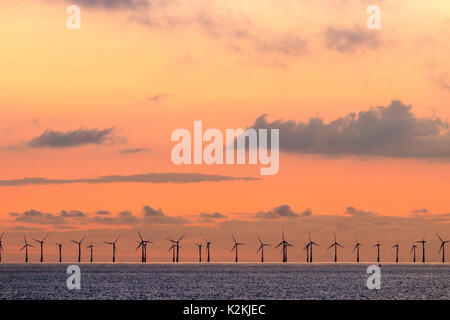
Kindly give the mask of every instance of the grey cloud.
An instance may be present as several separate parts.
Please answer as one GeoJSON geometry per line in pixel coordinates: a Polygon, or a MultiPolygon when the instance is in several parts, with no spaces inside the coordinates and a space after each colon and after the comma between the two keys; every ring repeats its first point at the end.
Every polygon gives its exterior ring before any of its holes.
{"type": "Polygon", "coordinates": [[[110,10],[118,10],[129,9],[133,10],[150,8],[151,4],[148,0],[74,0],[76,1],[70,0],[62,0],[67,3],[79,5],[89,8],[94,8],[110,10]]]}
{"type": "Polygon", "coordinates": [[[430,212],[425,208],[421,208],[423,209],[412,210],[411,213],[416,214],[425,214],[430,212]]]}
{"type": "Polygon", "coordinates": [[[96,215],[100,215],[104,216],[106,215],[110,215],[110,212],[106,210],[99,210],[95,212],[96,215]]]}
{"type": "Polygon", "coordinates": [[[123,149],[119,151],[119,153],[124,154],[132,154],[144,152],[152,150],[152,148],[129,148],[127,149],[123,149]]]}
{"type": "Polygon", "coordinates": [[[223,214],[218,212],[213,212],[215,213],[200,213],[199,216],[206,219],[222,219],[227,218],[227,216],[223,214]]]}
{"type": "Polygon", "coordinates": [[[137,225],[141,223],[141,219],[133,215],[131,211],[127,210],[119,212],[117,216],[111,217],[113,216],[98,215],[94,216],[90,221],[101,224],[110,225],[137,225]]]}
{"type": "Polygon", "coordinates": [[[308,154],[317,154],[337,156],[351,155],[368,156],[379,156],[401,158],[450,159],[450,134],[448,121],[437,118],[417,117],[411,111],[411,106],[394,100],[388,107],[381,106],[371,108],[367,110],[349,114],[326,123],[320,118],[312,118],[307,122],[301,122],[277,120],[268,123],[266,115],[259,117],[255,122],[252,127],[256,129],[280,129],[280,150],[293,153],[308,154]]]}
{"type": "Polygon", "coordinates": [[[81,128],[76,130],[63,132],[61,131],[47,130],[39,136],[34,138],[28,142],[28,146],[37,148],[44,147],[58,148],[73,147],[89,144],[103,144],[106,142],[114,141],[115,137],[113,134],[114,128],[108,128],[103,130],[93,129],[87,129],[81,128]]]}
{"type": "Polygon", "coordinates": [[[349,215],[352,216],[374,216],[378,214],[370,211],[366,211],[359,209],[359,210],[353,207],[354,206],[350,206],[348,207],[347,207],[345,212],[344,213],[349,215]]]}
{"type": "Polygon", "coordinates": [[[300,216],[306,217],[311,216],[312,212],[311,208],[306,210],[301,213],[296,213],[293,211],[289,205],[283,205],[276,207],[269,211],[261,211],[253,215],[257,218],[262,219],[272,219],[289,218],[302,217],[300,216]]]}
{"type": "Polygon", "coordinates": [[[377,32],[361,29],[354,29],[341,27],[337,27],[329,26],[325,31],[325,38],[326,44],[329,49],[336,50],[342,53],[349,52],[354,52],[358,50],[367,48],[374,49],[380,46],[381,42],[377,32]]]}
{"type": "Polygon", "coordinates": [[[155,103],[159,102],[170,95],[166,94],[158,94],[147,98],[146,101],[149,102],[155,102],[155,103]]]}
{"type": "Polygon", "coordinates": [[[67,224],[70,218],[82,218],[86,217],[86,214],[80,211],[73,210],[71,211],[62,211],[59,213],[54,214],[52,213],[46,213],[32,209],[22,213],[18,213],[14,212],[10,213],[10,216],[15,217],[14,221],[19,222],[24,222],[37,224],[50,225],[58,225],[67,224]]]}
{"type": "Polygon", "coordinates": [[[259,180],[259,178],[247,177],[238,177],[215,175],[192,173],[145,173],[147,174],[125,175],[117,175],[103,176],[92,178],[68,179],[52,179],[40,177],[35,177],[16,179],[4,180],[0,180],[0,186],[14,186],[37,185],[66,184],[81,183],[91,184],[112,183],[191,183],[212,182],[235,181],[250,181],[259,180]]]}
{"type": "Polygon", "coordinates": [[[143,216],[143,221],[150,224],[185,224],[189,222],[189,220],[181,217],[172,217],[167,215],[160,209],[156,210],[149,206],[145,205],[142,210],[143,210],[144,218],[143,216]]]}

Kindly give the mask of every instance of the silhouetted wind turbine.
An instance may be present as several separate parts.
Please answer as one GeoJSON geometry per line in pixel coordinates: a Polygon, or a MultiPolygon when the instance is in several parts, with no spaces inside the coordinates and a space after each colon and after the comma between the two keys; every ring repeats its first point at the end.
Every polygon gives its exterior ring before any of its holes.
{"type": "Polygon", "coordinates": [[[287,247],[294,247],[291,244],[286,241],[284,236],[284,232],[282,232],[282,240],[278,245],[274,247],[274,249],[279,248],[277,247],[282,246],[282,261],[283,263],[287,262],[288,258],[287,257],[287,247]]]}
{"type": "MultiPolygon", "coordinates": [[[[184,238],[185,234],[183,234],[177,241],[173,240],[172,238],[168,239],[167,240],[171,242],[175,247],[173,247],[173,253],[175,257],[174,261],[172,262],[175,262],[175,260],[178,264],[179,260],[179,250],[180,246],[179,245],[180,241],[184,238]],[[175,250],[176,252],[176,257],[175,254],[175,250]]],[[[171,248],[172,250],[172,247],[171,248]]]]}
{"type": "Polygon", "coordinates": [[[81,247],[82,241],[87,237],[85,236],[83,237],[82,237],[80,241],[70,240],[73,242],[77,244],[78,246],[78,262],[81,262],[81,247]]]}
{"type": "Polygon", "coordinates": [[[171,242],[171,246],[168,251],[172,250],[172,262],[175,263],[176,246],[176,245],[175,241],[171,239],[173,237],[170,237],[170,239],[166,239],[171,242]]]}
{"type": "Polygon", "coordinates": [[[311,240],[311,235],[309,231],[309,243],[307,244],[309,248],[310,253],[309,254],[309,262],[312,263],[313,261],[313,250],[312,250],[314,245],[319,246],[319,245],[311,240]]]}
{"type": "Polygon", "coordinates": [[[396,263],[398,263],[398,257],[399,247],[398,240],[395,245],[390,248],[396,248],[396,263]]]}
{"type": "Polygon", "coordinates": [[[303,250],[306,250],[306,262],[309,263],[309,251],[310,243],[304,243],[305,248],[304,246],[303,250]]]}
{"type": "Polygon", "coordinates": [[[34,238],[32,239],[40,244],[40,254],[41,252],[40,258],[40,262],[43,263],[43,246],[44,242],[49,235],[48,233],[42,240],[39,240],[34,238]]]}
{"type": "Polygon", "coordinates": [[[90,245],[85,248],[89,248],[90,250],[90,261],[92,264],[93,260],[93,244],[91,243],[90,245]]]}
{"type": "Polygon", "coordinates": [[[377,247],[377,263],[380,264],[380,249],[381,243],[380,245],[379,241],[373,246],[376,247],[377,247]]]}
{"type": "Polygon", "coordinates": [[[21,250],[25,249],[25,263],[28,263],[28,247],[33,247],[33,245],[29,244],[26,239],[25,234],[24,236],[24,240],[25,244],[24,245],[19,251],[23,251],[21,250]]]}
{"type": "Polygon", "coordinates": [[[336,235],[334,232],[334,243],[329,246],[327,250],[328,250],[333,247],[334,247],[334,261],[336,264],[337,260],[337,248],[338,246],[342,248],[344,248],[343,246],[336,241],[336,235]]]}
{"type": "Polygon", "coordinates": [[[416,260],[416,249],[417,247],[414,241],[413,242],[413,243],[410,253],[413,252],[413,261],[415,264],[416,260]]]}
{"type": "Polygon", "coordinates": [[[258,238],[260,245],[257,251],[257,254],[260,250],[261,252],[261,263],[265,262],[264,261],[264,246],[270,246],[270,244],[265,244],[260,238],[258,234],[258,238]]]}
{"type": "Polygon", "coordinates": [[[356,242],[355,246],[352,252],[354,252],[356,249],[357,254],[356,261],[358,264],[360,261],[360,247],[362,244],[357,241],[356,242]]]}
{"type": "Polygon", "coordinates": [[[206,244],[206,248],[207,258],[207,262],[210,262],[210,248],[211,242],[206,239],[205,238],[206,244]]]}
{"type": "Polygon", "coordinates": [[[232,248],[230,252],[233,252],[231,251],[235,250],[235,261],[237,264],[238,260],[238,246],[241,245],[246,245],[243,243],[238,243],[233,235],[232,234],[232,238],[234,242],[234,246],[232,248]]]}
{"type": "Polygon", "coordinates": [[[115,241],[111,242],[104,242],[107,244],[112,245],[113,253],[112,258],[112,262],[115,263],[116,253],[117,252],[116,249],[116,244],[120,237],[119,235],[115,241]]]}
{"type": "Polygon", "coordinates": [[[62,242],[60,243],[56,243],[56,242],[54,243],[58,246],[59,258],[59,263],[63,262],[62,261],[62,242]]]}
{"type": "Polygon", "coordinates": [[[441,245],[438,252],[440,252],[442,249],[442,263],[445,263],[445,245],[450,242],[449,240],[446,241],[442,240],[442,239],[437,233],[436,235],[439,239],[441,241],[441,245]]]}
{"type": "Polygon", "coordinates": [[[2,239],[4,235],[4,232],[3,232],[0,237],[0,264],[2,261],[2,254],[3,250],[2,239]]]}
{"type": "Polygon", "coordinates": [[[142,259],[141,257],[142,263],[148,262],[147,261],[147,244],[153,243],[149,240],[144,240],[139,230],[138,229],[138,233],[140,240],[139,242],[138,240],[138,244],[139,244],[136,250],[137,251],[138,251],[140,247],[142,251],[142,259]]]}
{"type": "Polygon", "coordinates": [[[195,245],[197,246],[199,251],[198,250],[199,258],[199,263],[203,262],[202,261],[202,253],[201,249],[202,247],[202,243],[201,241],[198,245],[197,242],[195,245]]]}
{"type": "Polygon", "coordinates": [[[418,241],[415,242],[417,243],[421,243],[422,245],[422,262],[425,263],[425,242],[426,244],[425,235],[422,240],[418,241]]]}

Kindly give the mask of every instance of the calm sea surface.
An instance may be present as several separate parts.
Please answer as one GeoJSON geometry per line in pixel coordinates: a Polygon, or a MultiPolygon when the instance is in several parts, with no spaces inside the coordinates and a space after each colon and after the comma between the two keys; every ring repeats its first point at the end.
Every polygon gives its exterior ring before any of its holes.
{"type": "Polygon", "coordinates": [[[369,274],[366,273],[367,264],[315,264],[311,265],[301,264],[208,264],[149,264],[145,265],[135,264],[78,264],[81,269],[81,290],[68,290],[65,282],[69,275],[66,271],[68,264],[0,264],[0,299],[450,299],[450,265],[426,264],[417,264],[381,265],[381,290],[368,290],[366,284],[369,274]]]}

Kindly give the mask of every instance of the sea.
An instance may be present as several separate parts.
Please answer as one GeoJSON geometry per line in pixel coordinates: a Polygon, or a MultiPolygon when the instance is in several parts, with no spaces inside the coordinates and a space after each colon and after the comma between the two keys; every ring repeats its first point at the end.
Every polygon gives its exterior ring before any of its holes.
{"type": "Polygon", "coordinates": [[[311,264],[301,263],[234,264],[226,263],[132,264],[121,263],[113,264],[78,264],[80,272],[80,289],[68,289],[67,280],[72,274],[66,273],[70,264],[19,264],[1,263],[0,268],[0,300],[24,300],[28,299],[53,300],[95,299],[99,300],[217,300],[240,299],[263,300],[267,299],[284,300],[323,299],[327,300],[346,299],[352,300],[357,299],[450,299],[450,264],[385,264],[380,266],[380,289],[369,289],[367,283],[370,275],[367,271],[369,264],[336,263],[338,264],[318,263],[311,264]]]}

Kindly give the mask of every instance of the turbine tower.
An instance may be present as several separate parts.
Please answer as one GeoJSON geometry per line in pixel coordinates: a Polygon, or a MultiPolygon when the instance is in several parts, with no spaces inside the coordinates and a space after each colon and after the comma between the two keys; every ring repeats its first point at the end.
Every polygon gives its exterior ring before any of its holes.
{"type": "Polygon", "coordinates": [[[19,252],[23,250],[24,248],[25,250],[25,263],[28,263],[28,247],[33,247],[33,245],[29,244],[26,239],[25,234],[24,236],[24,240],[25,244],[24,245],[19,251],[19,252]]]}
{"type": "Polygon", "coordinates": [[[303,250],[306,250],[306,261],[308,264],[310,259],[309,255],[309,251],[310,243],[304,243],[304,247],[303,250]]]}
{"type": "Polygon", "coordinates": [[[58,246],[59,258],[59,263],[63,262],[62,261],[62,242],[60,243],[54,243],[58,246]]]}
{"type": "Polygon", "coordinates": [[[314,245],[319,246],[319,245],[311,240],[311,235],[309,231],[309,243],[307,245],[309,248],[309,262],[312,263],[313,261],[313,247],[314,245]]]}
{"type": "Polygon", "coordinates": [[[333,247],[334,247],[334,261],[336,264],[337,260],[337,248],[338,246],[342,248],[344,248],[343,246],[336,241],[336,235],[334,232],[334,243],[329,246],[327,250],[328,250],[333,247]]]}
{"type": "Polygon", "coordinates": [[[264,247],[266,246],[270,246],[270,244],[267,244],[263,243],[263,242],[259,236],[258,234],[258,239],[260,244],[258,249],[257,252],[257,254],[260,250],[261,252],[261,263],[264,263],[264,247]]]}
{"type": "Polygon", "coordinates": [[[174,241],[172,240],[168,240],[171,241],[171,246],[168,251],[172,250],[172,262],[175,263],[176,247],[176,245],[174,241]]]}
{"type": "Polygon", "coordinates": [[[381,243],[380,245],[379,241],[373,246],[376,247],[377,247],[377,263],[380,264],[380,249],[381,243]]]}
{"type": "Polygon", "coordinates": [[[287,256],[287,248],[290,247],[288,246],[293,247],[291,244],[286,241],[284,236],[284,232],[282,232],[282,241],[276,246],[273,248],[275,249],[281,246],[282,246],[282,262],[285,263],[286,263],[288,259],[287,256]]]}
{"type": "MultiPolygon", "coordinates": [[[[172,260],[175,260],[178,264],[179,260],[179,250],[180,246],[179,244],[181,240],[185,237],[185,234],[183,234],[177,241],[173,240],[172,238],[168,239],[167,240],[171,242],[173,245],[174,246],[172,250],[174,250],[173,253],[175,257],[176,258],[172,260]],[[176,256],[175,254],[176,251],[176,256]]],[[[170,249],[169,250],[170,252],[170,249]]]]}
{"type": "Polygon", "coordinates": [[[73,242],[77,244],[78,246],[78,262],[81,262],[81,247],[82,241],[87,237],[85,236],[81,238],[80,241],[70,240],[73,242]]]}
{"type": "Polygon", "coordinates": [[[437,233],[436,235],[439,239],[441,241],[441,245],[438,252],[440,252],[442,249],[442,263],[445,263],[445,245],[450,242],[450,240],[445,241],[443,240],[442,239],[437,233]]]}
{"type": "Polygon", "coordinates": [[[206,244],[206,248],[207,258],[207,262],[210,262],[210,248],[211,242],[206,239],[205,238],[206,244]]]}
{"type": "Polygon", "coordinates": [[[426,259],[425,258],[425,242],[426,244],[425,235],[422,240],[418,241],[415,242],[417,243],[421,243],[422,245],[422,263],[425,263],[426,259]]]}
{"type": "Polygon", "coordinates": [[[44,242],[49,235],[48,233],[42,240],[39,240],[34,238],[32,239],[40,244],[40,262],[43,263],[43,246],[44,242]]]}
{"type": "Polygon", "coordinates": [[[238,260],[238,247],[241,245],[246,245],[243,243],[238,243],[233,235],[232,234],[232,238],[234,242],[234,246],[232,248],[230,252],[233,252],[231,251],[235,250],[235,261],[237,264],[238,260]]]}
{"type": "Polygon", "coordinates": [[[356,258],[356,262],[359,263],[360,261],[360,247],[362,244],[357,241],[356,242],[355,246],[352,252],[353,253],[356,249],[357,254],[356,258]]]}
{"type": "Polygon", "coordinates": [[[410,253],[413,252],[413,261],[415,264],[416,260],[416,250],[417,246],[413,240],[413,243],[410,253]]]}
{"type": "Polygon", "coordinates": [[[91,243],[90,245],[85,248],[89,248],[90,250],[90,263],[94,262],[93,261],[93,244],[91,243]]]}
{"type": "Polygon", "coordinates": [[[137,251],[138,251],[140,247],[142,251],[141,254],[141,259],[142,263],[146,263],[147,261],[147,244],[153,243],[149,240],[144,240],[139,230],[138,229],[138,233],[140,240],[141,241],[137,241],[139,245],[138,246],[136,250],[137,251]]]}
{"type": "Polygon", "coordinates": [[[198,245],[197,243],[195,244],[198,248],[199,259],[199,263],[203,262],[202,261],[202,250],[201,252],[202,247],[202,243],[201,241],[198,245]]]}
{"type": "Polygon", "coordinates": [[[390,248],[395,248],[396,250],[396,263],[398,263],[398,257],[399,247],[398,240],[395,245],[390,248]]]}
{"type": "Polygon", "coordinates": [[[112,245],[113,254],[112,257],[112,262],[115,263],[116,257],[116,252],[117,252],[116,248],[116,244],[120,237],[121,236],[117,237],[115,241],[111,242],[104,242],[107,244],[112,245]]]}
{"type": "Polygon", "coordinates": [[[2,261],[2,254],[3,250],[2,239],[4,235],[4,231],[0,236],[0,264],[2,261]]]}

